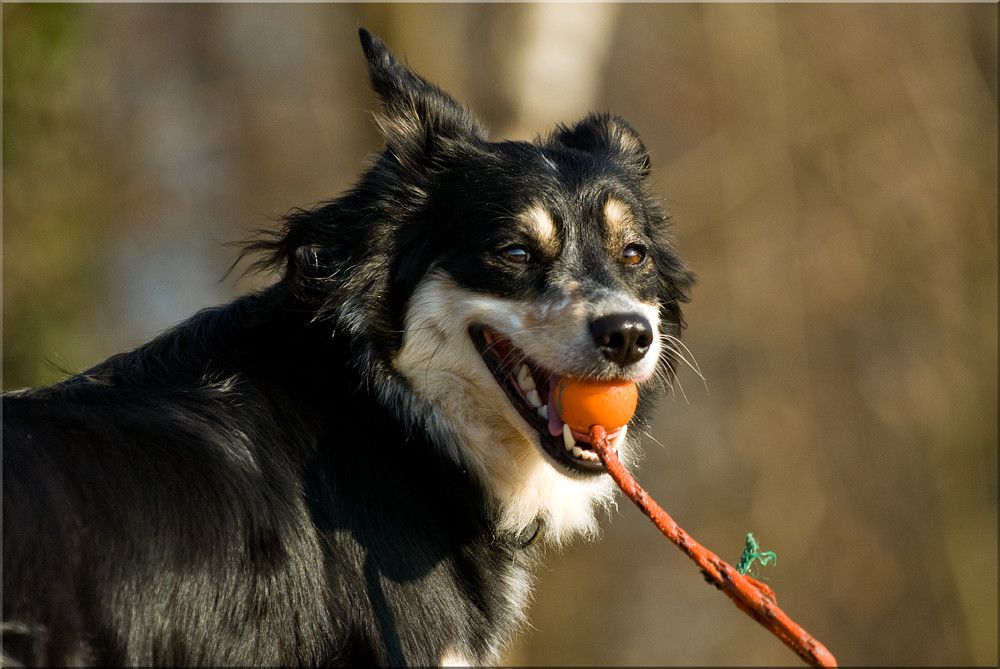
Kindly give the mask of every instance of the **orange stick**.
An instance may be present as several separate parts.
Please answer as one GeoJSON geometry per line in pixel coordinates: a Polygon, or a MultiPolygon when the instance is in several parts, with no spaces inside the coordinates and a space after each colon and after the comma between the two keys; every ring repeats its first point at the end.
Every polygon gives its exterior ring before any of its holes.
{"type": "Polygon", "coordinates": [[[608,443],[605,428],[595,424],[591,429],[591,445],[612,478],[621,489],[666,536],[699,566],[707,580],[728,595],[738,607],[774,634],[811,666],[837,667],[836,659],[825,647],[791,619],[777,606],[773,589],[751,577],[744,575],[690,537],[646,492],[626,470],[608,443]]]}

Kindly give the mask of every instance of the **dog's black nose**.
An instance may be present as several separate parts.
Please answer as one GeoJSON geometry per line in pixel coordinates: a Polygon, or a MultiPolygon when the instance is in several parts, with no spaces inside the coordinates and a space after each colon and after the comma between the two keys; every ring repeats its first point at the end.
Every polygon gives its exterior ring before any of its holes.
{"type": "Polygon", "coordinates": [[[595,343],[605,358],[621,367],[634,363],[644,357],[653,341],[652,329],[647,319],[637,313],[627,313],[623,314],[613,314],[595,319],[590,324],[591,333],[595,343]]]}

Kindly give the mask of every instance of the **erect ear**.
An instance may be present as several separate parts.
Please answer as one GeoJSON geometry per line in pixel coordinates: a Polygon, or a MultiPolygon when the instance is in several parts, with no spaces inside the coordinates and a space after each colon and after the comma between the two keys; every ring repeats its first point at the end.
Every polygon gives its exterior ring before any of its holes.
{"type": "Polygon", "coordinates": [[[449,141],[486,140],[486,128],[469,112],[443,91],[398,62],[383,41],[362,27],[359,33],[368,68],[372,88],[379,96],[383,104],[383,114],[376,119],[385,137],[387,148],[404,167],[411,167],[449,141]]]}
{"type": "Polygon", "coordinates": [[[648,176],[650,168],[649,155],[636,130],[622,118],[606,114],[591,114],[572,127],[559,126],[549,140],[549,144],[605,155],[622,160],[642,177],[648,176]]]}

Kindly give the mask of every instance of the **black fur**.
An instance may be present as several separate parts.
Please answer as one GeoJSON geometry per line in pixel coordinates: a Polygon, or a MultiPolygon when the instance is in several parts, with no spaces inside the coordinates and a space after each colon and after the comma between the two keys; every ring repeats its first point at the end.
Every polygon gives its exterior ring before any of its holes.
{"type": "MultiPolygon", "coordinates": [[[[501,226],[462,224],[493,219],[533,197],[570,217],[579,214],[565,193],[614,191],[643,216],[653,263],[631,282],[659,302],[665,331],[680,334],[680,309],[693,278],[665,243],[665,218],[644,192],[649,158],[633,129],[613,116],[593,116],[539,144],[487,142],[483,126],[440,90],[398,64],[381,41],[361,31],[374,90],[382,97],[386,147],[352,191],[323,207],[290,215],[280,232],[248,245],[266,256],[260,265],[280,267],[284,278],[261,292],[200,313],[133,352],[118,355],[54,386],[10,393],[3,400],[3,643],[5,659],[29,664],[403,664],[432,665],[452,650],[473,662],[494,662],[519,623],[521,590],[538,550],[528,535],[498,534],[493,523],[495,503],[408,408],[409,385],[391,364],[402,343],[405,306],[429,268],[441,268],[470,289],[515,297],[530,294],[533,278],[510,279],[509,268],[484,273],[483,254],[507,243],[501,226]],[[542,148],[560,168],[558,177],[542,166],[542,148]]],[[[641,399],[646,412],[658,390],[650,387],[641,399]]]]}

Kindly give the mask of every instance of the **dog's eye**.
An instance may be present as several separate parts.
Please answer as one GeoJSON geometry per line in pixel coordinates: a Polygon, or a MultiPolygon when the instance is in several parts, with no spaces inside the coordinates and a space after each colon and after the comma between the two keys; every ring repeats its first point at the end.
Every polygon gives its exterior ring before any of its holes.
{"type": "Polygon", "coordinates": [[[523,246],[517,245],[512,245],[501,250],[500,253],[501,257],[506,261],[515,264],[527,264],[531,259],[531,255],[527,249],[523,246]]]}
{"type": "Polygon", "coordinates": [[[645,248],[636,244],[632,244],[625,247],[622,252],[622,262],[627,265],[638,265],[644,261],[646,254],[645,248]]]}

